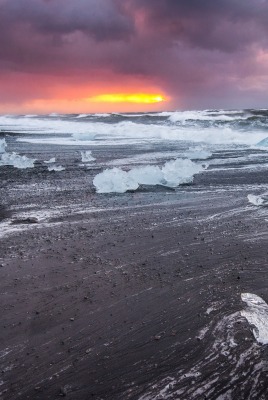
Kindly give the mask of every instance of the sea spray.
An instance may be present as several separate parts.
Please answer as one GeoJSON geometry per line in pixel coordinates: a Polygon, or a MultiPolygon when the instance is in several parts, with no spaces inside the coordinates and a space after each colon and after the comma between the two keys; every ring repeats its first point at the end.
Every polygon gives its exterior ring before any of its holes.
{"type": "Polygon", "coordinates": [[[241,293],[241,300],[247,304],[246,310],[241,311],[241,315],[246,318],[250,325],[254,327],[253,332],[255,338],[259,343],[264,344],[268,344],[268,306],[266,302],[260,297],[254,294],[248,293],[241,293]]]}

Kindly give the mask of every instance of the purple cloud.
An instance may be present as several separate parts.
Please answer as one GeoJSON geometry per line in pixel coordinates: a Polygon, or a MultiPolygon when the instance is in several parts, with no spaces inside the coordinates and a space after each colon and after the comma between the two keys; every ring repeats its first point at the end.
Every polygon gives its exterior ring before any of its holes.
{"type": "Polygon", "coordinates": [[[120,84],[121,76],[145,80],[151,84],[160,87],[174,98],[174,104],[196,107],[202,107],[213,101],[225,106],[233,99],[244,104],[244,87],[248,94],[252,91],[255,104],[264,101],[263,91],[266,89],[267,63],[257,57],[259,53],[268,51],[268,0],[226,0],[133,0],[52,0],[0,0],[0,74],[22,72],[29,75],[56,76],[63,81],[75,78],[88,83],[96,75],[109,71],[120,84]],[[258,79],[264,81],[264,87],[257,87],[255,83],[258,79]]]}

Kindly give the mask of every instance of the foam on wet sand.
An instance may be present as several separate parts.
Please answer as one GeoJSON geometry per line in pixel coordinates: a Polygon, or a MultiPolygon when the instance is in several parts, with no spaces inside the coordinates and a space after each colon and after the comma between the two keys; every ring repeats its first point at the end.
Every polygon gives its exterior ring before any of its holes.
{"type": "Polygon", "coordinates": [[[255,338],[259,343],[264,344],[268,344],[268,306],[266,302],[260,297],[254,294],[248,293],[242,293],[241,296],[242,301],[246,303],[247,307],[245,310],[241,311],[241,315],[246,318],[248,322],[253,328],[253,333],[255,338]]]}

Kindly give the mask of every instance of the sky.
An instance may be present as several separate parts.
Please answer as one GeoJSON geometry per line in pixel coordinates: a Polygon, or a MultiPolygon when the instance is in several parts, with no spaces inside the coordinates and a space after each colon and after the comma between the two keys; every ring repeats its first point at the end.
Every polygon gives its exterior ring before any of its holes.
{"type": "Polygon", "coordinates": [[[0,0],[0,113],[95,112],[173,110],[220,108],[230,109],[239,108],[268,108],[268,0],[0,0]]]}

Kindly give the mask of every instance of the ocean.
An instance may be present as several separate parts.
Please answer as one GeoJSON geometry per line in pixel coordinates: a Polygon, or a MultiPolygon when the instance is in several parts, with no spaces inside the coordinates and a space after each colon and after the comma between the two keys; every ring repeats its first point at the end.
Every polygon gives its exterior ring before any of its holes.
{"type": "Polygon", "coordinates": [[[266,399],[268,395],[267,375],[268,311],[267,245],[268,197],[268,110],[216,110],[145,113],[19,115],[0,116],[0,170],[1,190],[0,217],[1,311],[3,328],[0,355],[5,373],[0,380],[0,395],[3,399],[54,398],[60,390],[72,399],[154,400],[237,399],[266,399]],[[45,355],[36,358],[36,348],[45,355]]]}

